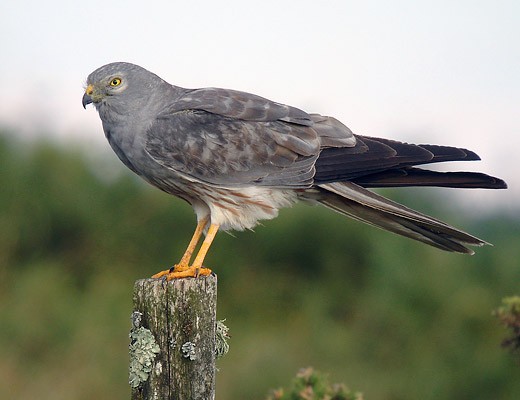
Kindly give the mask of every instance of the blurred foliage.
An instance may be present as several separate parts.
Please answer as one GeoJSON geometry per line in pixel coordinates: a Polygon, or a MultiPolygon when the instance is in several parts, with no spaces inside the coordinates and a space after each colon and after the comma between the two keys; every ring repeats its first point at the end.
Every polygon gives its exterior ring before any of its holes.
{"type": "Polygon", "coordinates": [[[520,355],[520,296],[510,296],[512,297],[507,297],[502,300],[502,306],[495,310],[494,314],[509,331],[513,334],[508,338],[502,341],[502,346],[510,349],[520,355]]]}
{"type": "MultiPolygon", "coordinates": [[[[425,210],[492,242],[473,257],[446,253],[350,220],[319,207],[295,206],[253,231],[218,236],[206,262],[219,275],[219,318],[225,318],[231,334],[229,354],[218,362],[217,399],[263,399],[270,388],[283,386],[301,365],[311,365],[330,374],[331,379],[359,389],[367,399],[520,399],[520,382],[516,363],[499,345],[504,331],[489,313],[502,298],[519,292],[520,228],[518,216],[498,215],[465,219],[460,207],[449,200],[449,189],[429,190],[426,204],[421,191],[399,191],[394,194],[414,208],[425,210]]],[[[145,184],[122,167],[114,157],[97,156],[65,144],[19,142],[6,134],[0,137],[0,386],[3,399],[126,399],[131,396],[128,381],[128,336],[134,281],[168,267],[180,257],[196,224],[191,207],[145,184]]],[[[480,191],[468,191],[466,196],[478,196],[480,191]]]]}
{"type": "Polygon", "coordinates": [[[292,385],[288,390],[280,389],[273,390],[271,394],[267,397],[267,400],[363,400],[362,394],[353,392],[343,384],[330,384],[326,375],[314,370],[311,366],[300,370],[292,383],[292,385]]]}

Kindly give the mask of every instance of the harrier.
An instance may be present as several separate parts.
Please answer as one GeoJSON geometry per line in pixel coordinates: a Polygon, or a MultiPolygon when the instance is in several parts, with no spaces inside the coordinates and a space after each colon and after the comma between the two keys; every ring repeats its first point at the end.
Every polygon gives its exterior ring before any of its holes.
{"type": "Polygon", "coordinates": [[[113,150],[125,165],[154,186],[191,204],[197,216],[197,227],[184,255],[175,266],[154,276],[169,279],[207,275],[212,271],[203,267],[203,261],[218,230],[241,230],[254,227],[259,221],[276,217],[280,208],[287,207],[300,200],[320,204],[347,216],[447,251],[473,254],[467,246],[483,246],[486,242],[440,221],[398,204],[367,189],[379,187],[434,186],[445,187],[503,189],[508,187],[503,180],[482,173],[468,172],[438,172],[416,167],[437,162],[479,160],[478,155],[466,149],[428,144],[410,144],[388,139],[357,135],[339,121],[331,117],[313,114],[248,93],[218,88],[187,89],[171,85],[156,75],[137,65],[115,62],[101,67],[90,74],[82,101],[83,106],[93,103],[100,116],[105,134],[113,150]],[[191,265],[192,256],[203,234],[205,238],[191,265]]]}

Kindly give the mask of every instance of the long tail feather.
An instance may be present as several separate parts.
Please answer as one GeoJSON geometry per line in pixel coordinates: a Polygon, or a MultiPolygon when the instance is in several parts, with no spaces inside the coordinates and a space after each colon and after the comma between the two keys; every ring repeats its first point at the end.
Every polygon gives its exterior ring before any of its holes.
{"type": "Polygon", "coordinates": [[[481,246],[489,243],[440,221],[385,198],[351,182],[342,182],[318,185],[319,192],[310,196],[325,206],[350,217],[383,229],[427,244],[448,251],[470,254],[474,254],[474,251],[466,247],[467,245],[474,246],[481,246]]]}
{"type": "Polygon", "coordinates": [[[351,181],[363,187],[396,187],[419,186],[430,186],[460,188],[504,189],[508,186],[503,180],[486,174],[473,172],[440,172],[411,167],[403,168],[390,169],[383,172],[362,176],[351,181]]]}

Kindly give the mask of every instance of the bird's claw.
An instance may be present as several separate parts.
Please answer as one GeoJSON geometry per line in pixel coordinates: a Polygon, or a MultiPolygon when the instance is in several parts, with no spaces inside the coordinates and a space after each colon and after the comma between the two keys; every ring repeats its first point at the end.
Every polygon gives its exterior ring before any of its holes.
{"type": "Polygon", "coordinates": [[[212,271],[208,268],[183,265],[178,264],[167,270],[161,271],[151,277],[156,279],[159,278],[165,281],[169,281],[175,279],[187,278],[191,277],[196,278],[200,276],[206,276],[210,275],[212,271]]]}

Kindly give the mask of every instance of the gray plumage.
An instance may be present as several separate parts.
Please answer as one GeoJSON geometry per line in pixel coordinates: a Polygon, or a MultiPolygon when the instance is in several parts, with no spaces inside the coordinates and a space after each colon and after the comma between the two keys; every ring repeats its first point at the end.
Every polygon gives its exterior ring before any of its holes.
{"type": "Polygon", "coordinates": [[[231,90],[212,88],[191,90],[170,85],[156,75],[138,66],[126,63],[112,63],[98,69],[89,75],[82,106],[93,103],[98,110],[108,142],[125,165],[152,184],[187,201],[193,206],[199,221],[206,217],[223,229],[242,229],[254,227],[259,220],[274,218],[280,208],[288,206],[299,200],[317,202],[348,216],[448,251],[473,253],[466,245],[482,246],[485,242],[435,219],[414,211],[365,189],[369,187],[432,186],[471,188],[507,188],[502,180],[481,173],[461,172],[444,173],[420,169],[415,166],[445,161],[478,160],[478,156],[469,150],[444,146],[408,144],[381,138],[371,138],[353,134],[350,129],[334,118],[313,114],[251,94],[231,90]]]}

